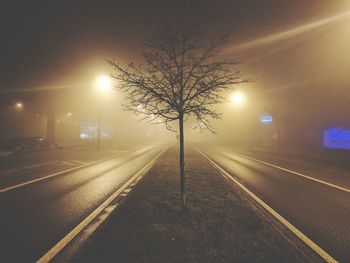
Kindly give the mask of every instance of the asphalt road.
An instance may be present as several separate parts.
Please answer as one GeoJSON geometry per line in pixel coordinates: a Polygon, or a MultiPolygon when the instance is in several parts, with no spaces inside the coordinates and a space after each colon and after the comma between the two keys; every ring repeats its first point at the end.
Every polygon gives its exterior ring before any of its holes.
{"type": "MultiPolygon", "coordinates": [[[[203,152],[252,191],[261,199],[296,227],[339,262],[350,262],[350,193],[303,177],[295,174],[274,168],[247,158],[228,149],[216,147],[211,147],[203,150],[203,152]]],[[[349,190],[350,174],[328,171],[321,173],[320,168],[314,165],[298,164],[297,162],[284,160],[283,167],[288,169],[301,171],[309,176],[327,182],[334,183],[349,190]]]]}
{"type": "Polygon", "coordinates": [[[88,149],[83,149],[77,151],[73,149],[42,152],[27,152],[24,154],[11,156],[10,169],[9,164],[6,169],[2,166],[3,158],[0,158],[0,168],[0,190],[10,186],[37,179],[51,174],[76,168],[82,166],[91,164],[99,160],[106,159],[113,156],[137,149],[138,148],[130,148],[132,149],[122,151],[116,150],[99,150],[99,151],[88,149]]]}
{"type": "Polygon", "coordinates": [[[12,154],[7,156],[0,157],[0,179],[5,176],[17,175],[31,169],[35,168],[44,169],[51,165],[64,166],[64,165],[69,166],[77,165],[79,161],[84,163],[111,155],[118,150],[103,148],[97,151],[95,146],[87,145],[83,147],[70,147],[55,149],[49,149],[26,151],[21,152],[12,154]]]}
{"type": "MultiPolygon", "coordinates": [[[[0,222],[0,262],[33,262],[38,259],[59,241],[114,192],[129,178],[139,170],[161,151],[163,147],[152,147],[148,146],[121,154],[118,157],[71,172],[53,177],[5,192],[0,193],[0,207],[1,211],[0,222]]],[[[36,173],[38,169],[33,169],[31,173],[36,173]]]]}

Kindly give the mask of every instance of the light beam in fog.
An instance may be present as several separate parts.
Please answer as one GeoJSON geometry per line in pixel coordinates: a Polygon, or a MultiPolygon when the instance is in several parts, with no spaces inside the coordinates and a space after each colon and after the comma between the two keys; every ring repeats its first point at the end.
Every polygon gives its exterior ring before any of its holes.
{"type": "Polygon", "coordinates": [[[73,88],[83,87],[89,85],[91,85],[92,84],[87,82],[85,83],[80,83],[61,85],[44,86],[40,87],[28,88],[8,89],[2,89],[0,90],[0,94],[13,93],[18,93],[37,92],[42,91],[59,90],[73,88]]]}
{"type": "Polygon", "coordinates": [[[289,39],[325,26],[338,22],[345,19],[350,18],[350,11],[346,11],[346,12],[336,15],[322,19],[321,20],[304,25],[285,31],[280,32],[260,38],[238,45],[232,47],[227,50],[227,52],[237,52],[246,50],[260,47],[266,45],[272,44],[276,42],[289,39]]]}

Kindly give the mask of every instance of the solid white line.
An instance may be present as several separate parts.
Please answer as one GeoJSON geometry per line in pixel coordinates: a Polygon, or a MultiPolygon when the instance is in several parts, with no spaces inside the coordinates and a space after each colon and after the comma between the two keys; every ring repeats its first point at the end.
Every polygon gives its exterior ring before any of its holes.
{"type": "Polygon", "coordinates": [[[227,172],[205,154],[198,150],[203,156],[227,178],[234,182],[237,185],[252,198],[272,215],[292,232],[327,262],[334,263],[338,262],[324,250],[320,247],[304,234],[278,213],[261,199],[246,187],[227,172]]]}
{"type": "Polygon", "coordinates": [[[90,223],[107,207],[110,203],[124,191],[134,180],[143,175],[151,168],[160,155],[164,153],[167,150],[165,149],[158,154],[149,162],[134,175],[106,200],[96,209],[78,225],[71,231],[60,241],[39,259],[36,263],[44,263],[48,262],[56,255],[86,227],[90,223]]]}
{"type": "Polygon", "coordinates": [[[28,181],[15,185],[11,186],[6,188],[0,189],[0,194],[8,191],[12,190],[31,184],[54,177],[60,175],[77,170],[108,160],[112,159],[125,154],[129,152],[136,151],[134,150],[129,150],[122,153],[123,154],[118,154],[114,155],[95,161],[91,163],[78,166],[73,168],[58,172],[42,177],[28,181]]]}
{"type": "Polygon", "coordinates": [[[342,191],[350,193],[350,189],[324,181],[304,174],[287,169],[273,164],[269,163],[253,158],[246,155],[242,154],[239,153],[239,155],[243,156],[243,157],[254,161],[283,171],[294,174],[307,179],[317,182],[342,191]]]}

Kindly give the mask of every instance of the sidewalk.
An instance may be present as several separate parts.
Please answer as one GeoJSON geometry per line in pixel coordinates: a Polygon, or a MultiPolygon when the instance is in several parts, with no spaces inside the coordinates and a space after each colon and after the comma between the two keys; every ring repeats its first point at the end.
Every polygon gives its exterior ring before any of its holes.
{"type": "Polygon", "coordinates": [[[240,193],[224,181],[223,177],[195,150],[187,150],[186,162],[187,182],[187,210],[182,210],[179,203],[178,183],[178,164],[177,149],[174,147],[167,151],[135,188],[117,211],[113,212],[103,225],[96,231],[81,250],[77,252],[71,262],[179,262],[183,263],[192,262],[309,262],[307,258],[298,250],[274,227],[264,219],[260,211],[256,210],[240,193]]]}

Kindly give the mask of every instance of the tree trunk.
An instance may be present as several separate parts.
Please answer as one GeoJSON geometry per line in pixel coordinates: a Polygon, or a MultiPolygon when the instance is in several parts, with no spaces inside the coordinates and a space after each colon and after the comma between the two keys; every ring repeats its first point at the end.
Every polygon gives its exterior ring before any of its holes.
{"type": "Polygon", "coordinates": [[[179,122],[180,140],[180,163],[179,161],[180,169],[180,188],[181,200],[182,206],[186,206],[185,191],[185,169],[184,148],[184,137],[183,120],[183,116],[180,116],[179,118],[179,122]]]}

